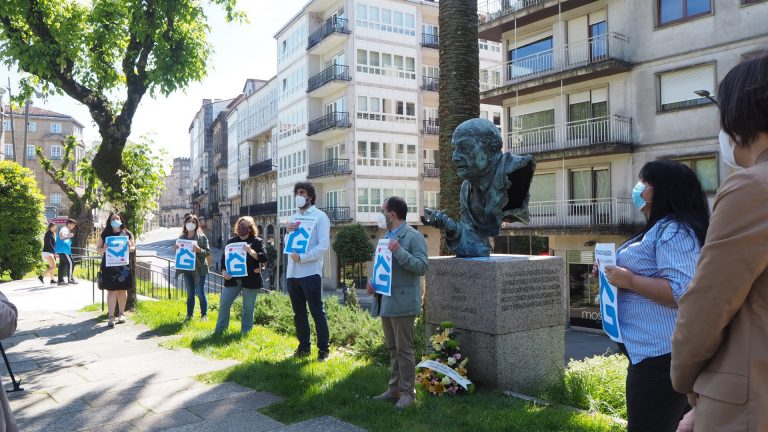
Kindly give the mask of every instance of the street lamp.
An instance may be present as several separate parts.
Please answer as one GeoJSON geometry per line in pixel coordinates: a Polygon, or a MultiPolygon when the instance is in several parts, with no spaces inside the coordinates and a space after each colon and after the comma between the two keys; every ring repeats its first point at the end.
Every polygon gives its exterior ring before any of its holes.
{"type": "Polygon", "coordinates": [[[5,130],[4,115],[4,111],[3,96],[6,92],[5,88],[0,88],[0,121],[2,121],[2,124],[0,124],[0,144],[3,144],[3,148],[1,149],[0,154],[4,155],[3,159],[7,158],[7,155],[5,155],[4,136],[5,130]]]}
{"type": "Polygon", "coordinates": [[[25,124],[24,133],[24,138],[22,150],[23,154],[22,155],[22,166],[26,168],[27,156],[27,141],[29,126],[28,117],[29,119],[29,108],[32,104],[32,100],[28,99],[25,101],[25,105],[24,126],[25,124]]]}
{"type": "Polygon", "coordinates": [[[703,98],[707,98],[717,106],[718,104],[716,99],[712,96],[711,95],[709,91],[705,90],[697,90],[693,92],[699,96],[703,98]]]}

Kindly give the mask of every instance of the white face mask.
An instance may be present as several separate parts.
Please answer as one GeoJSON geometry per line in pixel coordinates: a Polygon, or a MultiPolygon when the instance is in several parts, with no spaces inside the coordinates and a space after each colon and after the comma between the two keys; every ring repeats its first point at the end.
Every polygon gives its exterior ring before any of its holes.
{"type": "Polygon", "coordinates": [[[734,152],[735,148],[729,135],[727,134],[721,129],[719,133],[719,137],[720,151],[721,158],[724,163],[734,168],[740,168],[735,160],[735,156],[734,152]]]}
{"type": "Polygon", "coordinates": [[[190,232],[195,230],[196,229],[196,225],[193,223],[187,223],[185,226],[187,230],[188,231],[190,232]]]}
{"type": "Polygon", "coordinates": [[[386,229],[387,227],[387,223],[386,218],[383,213],[378,213],[376,214],[376,218],[377,226],[382,229],[386,229]]]}
{"type": "Polygon", "coordinates": [[[304,208],[307,203],[307,201],[305,197],[300,195],[296,195],[295,198],[295,203],[298,208],[304,208]]]}

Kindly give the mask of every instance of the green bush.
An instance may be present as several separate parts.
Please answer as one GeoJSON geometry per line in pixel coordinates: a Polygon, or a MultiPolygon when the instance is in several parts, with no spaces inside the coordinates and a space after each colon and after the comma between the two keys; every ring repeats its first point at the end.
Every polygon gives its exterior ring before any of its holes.
{"type": "Polygon", "coordinates": [[[42,242],[45,229],[44,210],[44,197],[40,192],[33,173],[29,170],[12,161],[0,161],[0,275],[8,271],[12,279],[16,280],[22,278],[25,274],[41,265],[42,242]]]}
{"type": "Polygon", "coordinates": [[[544,394],[543,397],[555,402],[588,410],[626,419],[625,385],[628,362],[625,356],[620,354],[596,356],[579,361],[572,360],[567,367],[562,382],[544,394]]]}
{"type": "Polygon", "coordinates": [[[351,279],[345,279],[344,282],[346,287],[347,293],[345,303],[348,307],[356,308],[360,308],[359,300],[357,296],[356,287],[354,281],[351,279]]]}

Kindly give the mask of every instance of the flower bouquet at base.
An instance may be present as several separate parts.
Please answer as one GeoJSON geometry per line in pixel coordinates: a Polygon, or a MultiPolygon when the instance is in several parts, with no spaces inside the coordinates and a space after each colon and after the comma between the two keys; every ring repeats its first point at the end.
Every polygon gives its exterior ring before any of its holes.
{"type": "Polygon", "coordinates": [[[469,359],[461,354],[459,345],[453,323],[449,321],[443,321],[437,329],[436,333],[430,337],[430,344],[433,352],[422,357],[422,362],[417,365],[417,373],[416,380],[417,392],[422,394],[439,395],[447,394],[451,395],[470,394],[476,389],[467,376],[467,371],[466,367],[469,359]]]}

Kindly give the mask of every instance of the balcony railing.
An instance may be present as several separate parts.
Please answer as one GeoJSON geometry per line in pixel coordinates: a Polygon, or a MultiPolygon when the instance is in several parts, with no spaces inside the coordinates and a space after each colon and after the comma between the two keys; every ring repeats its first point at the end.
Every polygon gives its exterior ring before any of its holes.
{"type": "Polygon", "coordinates": [[[346,81],[350,81],[351,77],[349,71],[349,67],[346,65],[340,65],[334,64],[309,79],[308,83],[307,94],[335,80],[346,81]]]}
{"type": "Polygon", "coordinates": [[[629,49],[629,37],[614,32],[611,32],[568,44],[510,61],[504,65],[489,69],[485,79],[481,79],[480,86],[483,91],[518,83],[528,80],[569,70],[612,59],[627,61],[629,49]],[[496,78],[500,69],[503,68],[504,79],[500,81],[496,78]]]}
{"type": "Polygon", "coordinates": [[[258,204],[249,205],[240,207],[240,216],[254,216],[276,214],[277,212],[277,201],[272,201],[274,202],[269,202],[258,204]]]}
{"type": "Polygon", "coordinates": [[[423,126],[422,130],[423,134],[430,135],[439,135],[440,131],[439,124],[439,119],[427,119],[423,121],[423,126]]]}
{"type": "Polygon", "coordinates": [[[439,49],[439,35],[436,35],[428,33],[422,33],[421,45],[425,47],[434,48],[439,49]]]}
{"type": "Polygon", "coordinates": [[[634,216],[636,212],[630,198],[599,198],[591,199],[532,202],[528,204],[530,222],[527,226],[520,223],[504,224],[508,228],[533,227],[583,227],[606,226],[626,226],[634,224],[634,216]]]}
{"type": "Polygon", "coordinates": [[[327,207],[325,208],[320,208],[329,218],[332,223],[348,222],[352,221],[350,207],[327,207]]]}
{"type": "Polygon", "coordinates": [[[344,34],[349,34],[350,32],[348,25],[348,20],[342,18],[332,17],[327,20],[322,26],[308,37],[307,51],[318,44],[324,39],[330,35],[336,32],[344,34]]]}
{"type": "Polygon", "coordinates": [[[249,177],[253,177],[272,171],[273,169],[272,158],[250,165],[249,170],[249,177]]]}
{"type": "Polygon", "coordinates": [[[431,77],[423,76],[422,81],[421,89],[428,91],[435,91],[435,92],[439,91],[439,77],[431,77]]]}
{"type": "Polygon", "coordinates": [[[438,178],[439,178],[440,174],[440,169],[437,163],[424,163],[423,166],[423,174],[422,172],[423,177],[438,178]]]}
{"type": "Polygon", "coordinates": [[[547,0],[484,0],[478,3],[478,19],[480,25],[485,24],[491,21],[517,12],[523,9],[545,1],[547,0]]]}
{"type": "Polygon", "coordinates": [[[191,200],[194,201],[205,195],[205,192],[201,190],[196,190],[192,192],[191,196],[191,200]]]}
{"type": "Polygon", "coordinates": [[[219,212],[219,206],[218,202],[214,202],[209,204],[210,212],[212,214],[218,214],[219,212]]]}
{"type": "Polygon", "coordinates": [[[322,162],[309,165],[307,179],[331,176],[351,174],[351,172],[348,159],[330,159],[322,162]]]}
{"type": "Polygon", "coordinates": [[[589,146],[591,145],[611,143],[630,144],[632,139],[631,118],[614,115],[607,117],[602,117],[570,122],[563,125],[555,125],[511,132],[507,136],[507,150],[513,153],[522,154],[537,153],[589,146]]]}
{"type": "Polygon", "coordinates": [[[311,121],[308,126],[307,137],[324,131],[329,129],[338,128],[347,128],[351,127],[349,112],[333,112],[311,121]]]}

